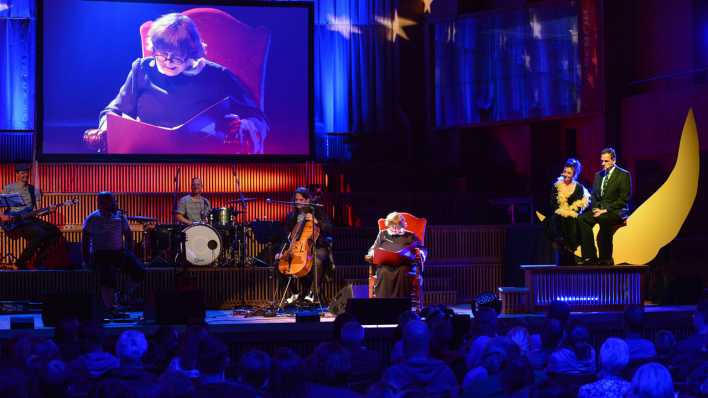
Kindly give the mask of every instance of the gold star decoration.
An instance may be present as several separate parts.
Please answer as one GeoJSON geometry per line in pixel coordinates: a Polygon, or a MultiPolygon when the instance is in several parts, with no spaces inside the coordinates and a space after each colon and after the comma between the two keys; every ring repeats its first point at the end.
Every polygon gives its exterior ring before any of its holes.
{"type": "Polygon", "coordinates": [[[435,0],[422,0],[422,1],[424,5],[424,11],[422,12],[430,14],[431,12],[431,8],[432,2],[435,0]]]}
{"type": "Polygon", "coordinates": [[[448,26],[447,39],[447,41],[448,43],[453,42],[455,41],[456,31],[456,26],[454,22],[448,26]]]}
{"type": "Polygon", "coordinates": [[[416,25],[416,22],[412,20],[404,18],[399,18],[396,9],[394,12],[394,19],[391,21],[390,19],[376,16],[377,23],[384,26],[390,30],[390,35],[389,40],[395,43],[398,36],[409,41],[408,37],[403,29],[404,27],[409,26],[416,25]]]}
{"type": "Polygon", "coordinates": [[[535,15],[533,15],[532,19],[529,23],[530,26],[532,30],[532,34],[533,38],[540,39],[542,38],[542,26],[535,15]]]}
{"type": "Polygon", "coordinates": [[[352,24],[350,20],[346,17],[338,17],[331,15],[326,16],[328,20],[327,29],[332,31],[337,32],[347,39],[349,39],[352,34],[361,34],[361,30],[359,28],[352,24]]]}
{"type": "Polygon", "coordinates": [[[577,44],[578,42],[578,31],[576,26],[572,26],[572,28],[568,30],[571,36],[571,39],[573,44],[577,44]]]}

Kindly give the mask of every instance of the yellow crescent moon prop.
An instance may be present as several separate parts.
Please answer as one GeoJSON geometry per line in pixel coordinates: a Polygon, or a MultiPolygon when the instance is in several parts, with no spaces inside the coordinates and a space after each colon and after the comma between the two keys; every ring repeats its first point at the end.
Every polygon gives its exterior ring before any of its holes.
{"type": "MultiPolygon", "coordinates": [[[[698,136],[693,112],[690,108],[684,125],[680,141],[677,159],[673,169],[668,178],[660,188],[653,194],[638,208],[631,215],[626,221],[627,225],[618,229],[613,238],[613,257],[616,264],[627,264],[644,265],[654,259],[660,249],[676,237],[689,213],[697,193],[698,185],[700,153],[698,136]]],[[[541,222],[546,218],[543,214],[535,212],[541,222]]],[[[599,228],[596,224],[593,230],[596,239],[599,228]]],[[[575,256],[581,256],[580,247],[575,252],[575,256]]]]}
{"type": "Polygon", "coordinates": [[[689,109],[683,128],[679,146],[677,159],[672,171],[664,184],[639,207],[635,210],[627,220],[627,226],[618,229],[613,238],[614,249],[613,258],[618,265],[624,263],[642,265],[647,263],[654,259],[660,249],[676,237],[689,213],[697,194],[699,175],[699,156],[700,151],[697,130],[693,110],[689,109]]]}

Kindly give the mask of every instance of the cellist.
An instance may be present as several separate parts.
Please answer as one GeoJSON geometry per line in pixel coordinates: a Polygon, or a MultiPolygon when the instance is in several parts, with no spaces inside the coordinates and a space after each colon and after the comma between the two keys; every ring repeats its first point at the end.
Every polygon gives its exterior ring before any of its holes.
{"type": "MultiPolygon", "coordinates": [[[[288,296],[286,302],[290,305],[299,299],[307,304],[315,302],[315,292],[321,292],[320,286],[325,274],[331,272],[333,266],[331,262],[330,247],[332,226],[328,216],[321,206],[309,206],[313,197],[310,191],[304,187],[298,187],[293,194],[294,209],[287,214],[284,225],[287,233],[291,234],[300,221],[306,222],[311,221],[320,232],[314,246],[314,260],[313,267],[307,275],[299,278],[299,287],[294,283],[290,283],[289,291],[284,293],[288,296]],[[314,280],[317,274],[317,281],[314,280]]],[[[287,276],[279,272],[282,287],[287,276]]],[[[320,303],[324,303],[320,293],[320,303]]],[[[276,255],[276,259],[280,259],[280,255],[276,255]]]]}

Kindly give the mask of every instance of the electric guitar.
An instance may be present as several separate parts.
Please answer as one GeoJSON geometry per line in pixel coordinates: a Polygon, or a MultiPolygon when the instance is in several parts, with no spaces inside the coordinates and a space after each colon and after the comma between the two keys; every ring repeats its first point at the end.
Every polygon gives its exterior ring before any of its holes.
{"type": "Polygon", "coordinates": [[[4,214],[12,217],[11,220],[4,222],[0,222],[0,226],[5,233],[10,233],[17,227],[19,223],[27,219],[35,217],[43,216],[50,213],[51,208],[58,208],[64,206],[70,206],[79,203],[78,198],[73,198],[62,203],[57,204],[39,209],[30,211],[12,212],[7,212],[4,214]]]}

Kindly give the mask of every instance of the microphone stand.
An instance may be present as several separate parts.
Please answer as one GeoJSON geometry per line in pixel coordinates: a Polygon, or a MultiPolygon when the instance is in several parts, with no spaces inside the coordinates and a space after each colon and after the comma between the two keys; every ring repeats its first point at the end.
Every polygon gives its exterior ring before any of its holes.
{"type": "MultiPolygon", "coordinates": [[[[245,225],[242,223],[235,223],[234,228],[235,238],[237,246],[239,249],[238,260],[237,268],[240,268],[242,286],[238,289],[239,293],[238,301],[234,308],[234,313],[241,311],[245,311],[248,312],[251,308],[246,303],[245,297],[246,277],[247,268],[245,265],[245,252],[246,248],[245,235],[245,225]]],[[[242,209],[247,210],[247,205],[243,193],[240,188],[240,179],[237,172],[236,163],[233,166],[233,175],[235,179],[236,186],[236,190],[239,196],[238,203],[242,204],[242,209]]]]}
{"type": "Polygon", "coordinates": [[[179,179],[181,170],[178,166],[174,180],[174,187],[172,209],[172,225],[177,224],[176,212],[178,199],[177,198],[180,188],[180,183],[179,179]]]}

